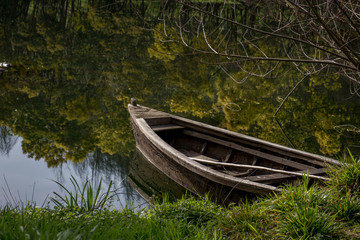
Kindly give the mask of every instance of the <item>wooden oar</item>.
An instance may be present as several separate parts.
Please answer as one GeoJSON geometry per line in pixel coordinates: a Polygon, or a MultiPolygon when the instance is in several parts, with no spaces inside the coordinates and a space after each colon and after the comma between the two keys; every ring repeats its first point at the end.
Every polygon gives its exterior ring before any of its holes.
{"type": "Polygon", "coordinates": [[[256,169],[269,171],[279,173],[290,175],[301,176],[307,175],[309,178],[317,179],[326,181],[331,179],[328,178],[314,175],[308,175],[305,173],[300,173],[282,170],[269,168],[268,167],[256,166],[243,164],[239,164],[220,162],[216,162],[193,157],[188,157],[191,159],[198,162],[205,163],[211,165],[215,165],[226,166],[243,168],[250,169],[256,169]]]}

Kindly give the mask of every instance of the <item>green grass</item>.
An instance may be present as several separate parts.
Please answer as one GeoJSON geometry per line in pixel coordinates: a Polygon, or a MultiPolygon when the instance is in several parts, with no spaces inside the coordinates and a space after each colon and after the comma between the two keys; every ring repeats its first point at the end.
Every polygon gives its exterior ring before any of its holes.
{"type": "Polygon", "coordinates": [[[302,182],[297,186],[284,186],[282,193],[256,199],[251,202],[246,201],[226,207],[215,204],[206,197],[202,199],[188,196],[171,203],[165,195],[162,201],[147,209],[140,211],[125,209],[121,211],[110,211],[106,206],[115,194],[109,189],[101,195],[99,185],[96,189],[87,182],[82,187],[73,179],[74,192],[64,188],[66,196],[55,194],[56,209],[42,208],[36,208],[33,204],[25,207],[5,207],[0,210],[0,239],[220,239],[360,239],[360,204],[358,183],[360,178],[356,174],[359,161],[350,155],[342,167],[331,167],[329,174],[331,179],[326,187],[309,184],[309,180],[305,175],[302,182]]]}
{"type": "Polygon", "coordinates": [[[220,234],[210,227],[189,223],[185,220],[169,218],[161,218],[157,216],[149,216],[143,213],[130,210],[116,211],[109,211],[109,210],[85,212],[65,209],[52,210],[48,209],[39,209],[31,207],[23,209],[21,211],[5,208],[0,211],[0,239],[214,239],[214,235],[218,239],[222,239],[220,234]]]}
{"type": "Polygon", "coordinates": [[[357,194],[359,197],[360,191],[360,159],[353,156],[350,151],[347,152],[349,153],[339,160],[342,164],[342,166],[337,166],[335,165],[330,167],[329,175],[331,180],[330,179],[329,185],[330,187],[339,191],[342,193],[350,192],[352,194],[357,194]]]}
{"type": "Polygon", "coordinates": [[[350,155],[350,163],[348,162],[341,167],[331,167],[329,174],[331,178],[326,187],[321,187],[317,185],[309,185],[309,180],[305,175],[303,181],[297,186],[288,185],[283,187],[283,191],[279,194],[259,199],[252,203],[244,202],[228,210],[225,218],[218,222],[223,234],[231,239],[344,239],[360,239],[360,208],[359,189],[355,186],[359,181],[359,177],[356,173],[359,162],[350,155]]]}
{"type": "Polygon", "coordinates": [[[57,210],[57,211],[32,208],[30,209],[24,209],[20,212],[9,209],[2,209],[0,215],[0,239],[207,239],[214,235],[211,230],[204,227],[193,225],[181,220],[167,219],[163,219],[155,217],[145,217],[138,213],[133,212],[129,210],[119,212],[113,211],[90,212],[82,213],[74,211],[69,212],[57,210]]]}
{"type": "Polygon", "coordinates": [[[275,228],[279,235],[284,238],[301,239],[332,239],[339,238],[338,233],[342,227],[342,224],[337,219],[337,213],[331,210],[330,206],[332,201],[330,192],[324,190],[315,185],[308,187],[309,179],[305,177],[301,185],[297,187],[287,186],[281,195],[276,197],[272,203],[273,210],[279,213],[278,214],[277,226],[275,228]]]}
{"type": "Polygon", "coordinates": [[[168,197],[164,196],[162,202],[156,205],[151,208],[146,212],[146,216],[153,217],[161,219],[165,219],[180,220],[184,221],[191,225],[205,225],[210,222],[217,218],[221,217],[223,211],[222,207],[210,201],[206,195],[203,199],[196,199],[192,197],[183,196],[183,198],[173,203],[169,201],[168,197]]]}
{"type": "Polygon", "coordinates": [[[56,183],[67,193],[64,197],[54,191],[55,198],[54,196],[50,200],[59,208],[78,209],[87,211],[102,210],[112,201],[114,196],[116,195],[116,191],[111,191],[112,181],[110,183],[106,192],[101,194],[102,180],[101,178],[97,188],[93,187],[89,180],[86,180],[85,184],[81,187],[73,176],[70,179],[74,189],[72,192],[59,182],[52,180],[56,183]]]}

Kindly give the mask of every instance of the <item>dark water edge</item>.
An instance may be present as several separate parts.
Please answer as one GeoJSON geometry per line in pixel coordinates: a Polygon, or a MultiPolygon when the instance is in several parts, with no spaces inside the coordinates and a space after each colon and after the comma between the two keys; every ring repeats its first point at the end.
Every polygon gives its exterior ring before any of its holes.
{"type": "Polygon", "coordinates": [[[170,200],[174,200],[180,198],[188,192],[184,187],[173,181],[167,176],[158,169],[144,157],[144,156],[137,148],[135,154],[134,160],[130,162],[130,166],[129,177],[131,184],[141,196],[149,202],[154,203],[155,198],[161,199],[165,193],[170,200]]]}

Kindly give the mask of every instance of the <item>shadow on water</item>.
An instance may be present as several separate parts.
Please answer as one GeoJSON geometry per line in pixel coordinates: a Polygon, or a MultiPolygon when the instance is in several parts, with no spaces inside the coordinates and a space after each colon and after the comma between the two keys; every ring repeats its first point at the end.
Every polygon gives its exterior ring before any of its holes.
{"type": "Polygon", "coordinates": [[[152,204],[156,198],[161,200],[164,195],[166,195],[173,201],[180,198],[185,195],[193,195],[202,198],[206,195],[213,201],[217,203],[226,205],[249,199],[253,199],[255,196],[251,194],[225,186],[217,187],[212,186],[211,182],[200,182],[196,185],[195,177],[191,185],[183,185],[188,181],[183,181],[180,183],[173,181],[170,176],[166,175],[158,169],[137,149],[134,158],[130,163],[129,180],[131,184],[141,196],[152,204]],[[208,193],[206,189],[211,189],[208,193]]]}
{"type": "Polygon", "coordinates": [[[136,150],[134,157],[130,163],[129,172],[129,176],[128,178],[130,183],[139,194],[150,203],[154,203],[155,198],[162,197],[165,193],[171,201],[182,197],[187,191],[184,187],[173,181],[149,162],[142,154],[139,150],[136,150]]]}

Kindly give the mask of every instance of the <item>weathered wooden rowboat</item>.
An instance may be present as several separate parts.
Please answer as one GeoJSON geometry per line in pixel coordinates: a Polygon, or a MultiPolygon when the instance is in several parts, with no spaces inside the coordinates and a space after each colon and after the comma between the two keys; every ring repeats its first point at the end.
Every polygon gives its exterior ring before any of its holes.
{"type": "Polygon", "coordinates": [[[143,106],[128,104],[129,111],[137,148],[144,156],[151,163],[167,176],[190,191],[197,194],[215,194],[217,199],[230,198],[235,199],[244,194],[264,194],[281,191],[279,185],[286,183],[298,182],[306,173],[311,180],[320,181],[327,181],[326,172],[327,164],[340,164],[336,160],[294,149],[216,127],[180,117],[143,106]]]}

